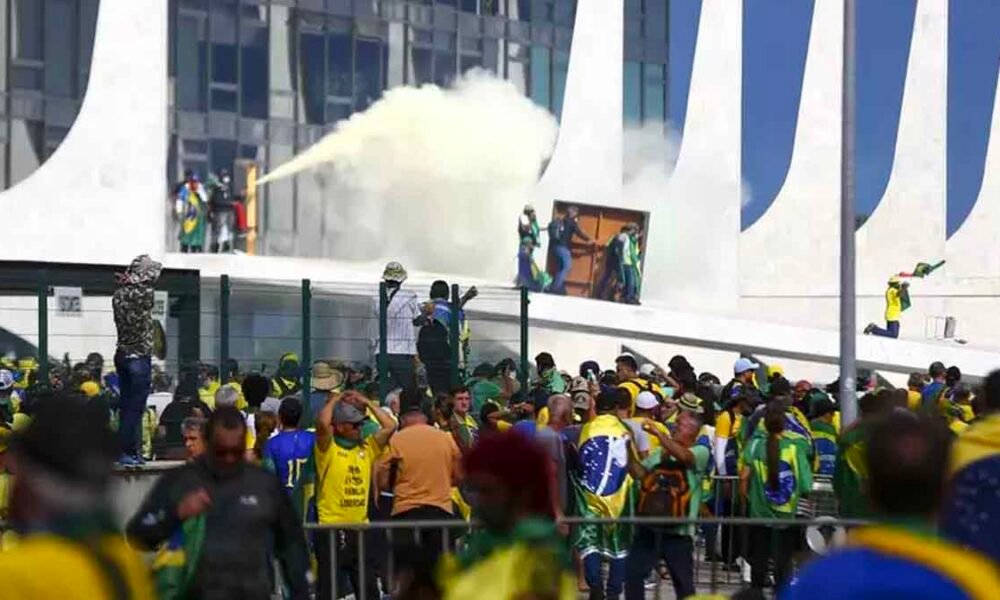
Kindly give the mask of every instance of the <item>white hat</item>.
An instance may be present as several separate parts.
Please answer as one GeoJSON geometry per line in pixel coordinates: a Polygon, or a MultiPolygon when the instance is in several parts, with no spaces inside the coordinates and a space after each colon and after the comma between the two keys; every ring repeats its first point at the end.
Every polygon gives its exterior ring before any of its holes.
{"type": "Polygon", "coordinates": [[[642,391],[637,395],[636,402],[636,407],[643,410],[651,410],[657,407],[659,403],[655,394],[649,391],[642,391]]]}
{"type": "Polygon", "coordinates": [[[647,377],[652,375],[655,369],[654,365],[650,363],[645,363],[640,367],[639,372],[640,374],[647,377]]]}

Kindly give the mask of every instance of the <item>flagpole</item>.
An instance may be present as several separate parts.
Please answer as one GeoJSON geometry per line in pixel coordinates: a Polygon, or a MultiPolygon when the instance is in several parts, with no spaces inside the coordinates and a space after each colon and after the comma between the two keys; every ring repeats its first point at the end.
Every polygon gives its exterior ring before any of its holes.
{"type": "Polygon", "coordinates": [[[856,375],[856,335],[855,225],[856,221],[855,198],[855,162],[856,82],[855,74],[856,56],[856,0],[844,0],[842,91],[841,207],[840,222],[840,295],[839,299],[840,319],[839,395],[842,426],[847,426],[857,418],[856,375]]]}

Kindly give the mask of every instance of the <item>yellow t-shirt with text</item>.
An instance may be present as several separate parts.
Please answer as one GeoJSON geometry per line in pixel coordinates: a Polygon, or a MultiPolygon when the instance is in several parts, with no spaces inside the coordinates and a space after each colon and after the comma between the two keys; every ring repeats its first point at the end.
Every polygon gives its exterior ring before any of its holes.
{"type": "Polygon", "coordinates": [[[361,523],[368,522],[368,501],[372,478],[372,466],[381,453],[382,449],[371,435],[370,436],[353,448],[342,448],[332,439],[327,450],[322,452],[317,445],[314,449],[318,482],[317,489],[317,501],[318,521],[322,524],[349,523],[361,523]]]}

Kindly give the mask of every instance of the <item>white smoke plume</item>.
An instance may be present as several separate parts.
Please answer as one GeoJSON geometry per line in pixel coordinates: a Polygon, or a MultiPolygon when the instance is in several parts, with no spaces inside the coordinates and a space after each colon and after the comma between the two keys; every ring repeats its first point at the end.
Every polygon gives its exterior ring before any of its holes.
{"type": "Polygon", "coordinates": [[[315,169],[315,183],[321,191],[320,215],[325,221],[323,256],[359,261],[400,260],[408,268],[507,280],[512,274],[517,247],[516,220],[554,147],[558,128],[553,116],[527,99],[510,83],[483,71],[470,71],[445,90],[433,85],[393,88],[368,109],[339,124],[329,135],[262,178],[261,184],[315,169]]]}

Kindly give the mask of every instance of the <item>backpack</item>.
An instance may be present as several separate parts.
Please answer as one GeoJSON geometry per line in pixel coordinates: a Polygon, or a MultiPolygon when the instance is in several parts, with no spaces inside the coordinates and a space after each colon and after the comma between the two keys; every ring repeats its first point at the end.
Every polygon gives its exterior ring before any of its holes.
{"type": "Polygon", "coordinates": [[[692,493],[688,480],[685,467],[675,461],[662,461],[657,465],[648,471],[641,481],[640,497],[637,514],[641,516],[660,516],[684,518],[688,516],[692,493]]]}

